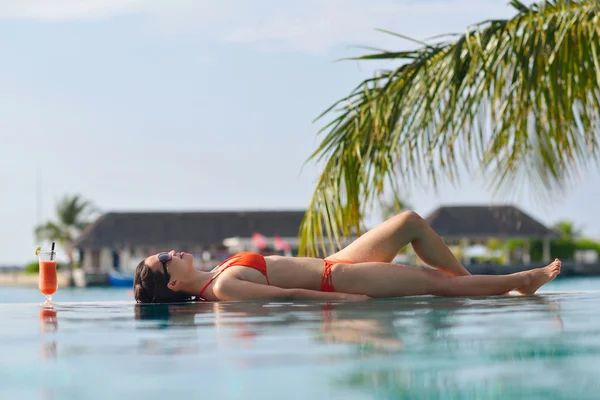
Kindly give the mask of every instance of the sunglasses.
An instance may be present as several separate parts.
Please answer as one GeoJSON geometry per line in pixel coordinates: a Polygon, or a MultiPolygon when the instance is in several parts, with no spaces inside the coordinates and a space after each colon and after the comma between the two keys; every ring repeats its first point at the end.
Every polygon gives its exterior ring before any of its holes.
{"type": "Polygon", "coordinates": [[[167,267],[167,263],[172,260],[173,256],[169,253],[163,252],[159,254],[158,255],[158,259],[161,263],[163,267],[164,276],[168,282],[170,279],[170,275],[168,274],[167,267]]]}

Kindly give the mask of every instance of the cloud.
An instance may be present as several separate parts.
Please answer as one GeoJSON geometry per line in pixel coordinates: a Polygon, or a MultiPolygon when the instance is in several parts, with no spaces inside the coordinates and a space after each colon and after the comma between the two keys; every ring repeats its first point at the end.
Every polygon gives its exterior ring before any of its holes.
{"type": "Polygon", "coordinates": [[[149,17],[160,22],[169,21],[196,25],[205,22],[221,22],[230,15],[233,8],[236,4],[241,8],[244,3],[240,0],[222,0],[216,1],[196,0],[62,0],[1,0],[0,5],[0,19],[16,19],[59,22],[69,21],[107,19],[124,15],[136,15],[149,17]]]}
{"type": "Polygon", "coordinates": [[[3,0],[0,4],[0,18],[9,19],[24,19],[49,21],[56,20],[72,20],[104,18],[130,12],[140,6],[141,0],[87,0],[83,1],[73,0],[55,0],[51,1],[39,0],[3,0]]]}
{"type": "Polygon", "coordinates": [[[468,25],[483,19],[509,17],[515,12],[502,1],[492,0],[314,0],[293,1],[264,0],[253,2],[242,0],[55,0],[3,0],[0,4],[0,18],[48,21],[61,21],[107,19],[122,15],[136,15],[146,17],[163,30],[172,31],[192,30],[210,33],[224,41],[251,44],[261,48],[321,53],[341,45],[375,45],[398,48],[399,39],[376,32],[377,27],[415,37],[422,38],[441,33],[463,31],[468,25]]]}
{"type": "Polygon", "coordinates": [[[464,0],[413,1],[365,0],[306,0],[303,10],[280,10],[242,27],[236,28],[225,36],[226,40],[237,42],[257,43],[266,42],[281,47],[310,52],[323,52],[340,45],[373,45],[397,47],[399,40],[388,35],[383,35],[375,29],[385,29],[417,38],[424,38],[443,33],[464,31],[468,25],[489,18],[509,17],[515,13],[502,2],[498,1],[464,0]]]}

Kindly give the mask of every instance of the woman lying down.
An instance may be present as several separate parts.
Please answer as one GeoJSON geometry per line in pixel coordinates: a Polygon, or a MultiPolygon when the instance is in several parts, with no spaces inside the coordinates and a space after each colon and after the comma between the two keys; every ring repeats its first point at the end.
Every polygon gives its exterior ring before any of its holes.
{"type": "Polygon", "coordinates": [[[416,213],[408,211],[391,218],[358,238],[344,249],[323,259],[306,257],[265,256],[247,252],[235,254],[208,272],[196,270],[193,265],[193,255],[174,251],[152,255],[142,261],[136,268],[134,283],[135,300],[140,303],[159,303],[193,301],[233,301],[262,299],[269,300],[289,300],[302,299],[359,301],[375,298],[426,295],[449,296],[479,296],[502,295],[514,290],[525,295],[533,294],[543,285],[554,279],[560,272],[561,262],[557,259],[546,267],[505,275],[494,276],[472,275],[462,266],[438,234],[416,213]],[[434,269],[424,269],[391,263],[398,252],[410,243],[421,260],[434,269]]]}

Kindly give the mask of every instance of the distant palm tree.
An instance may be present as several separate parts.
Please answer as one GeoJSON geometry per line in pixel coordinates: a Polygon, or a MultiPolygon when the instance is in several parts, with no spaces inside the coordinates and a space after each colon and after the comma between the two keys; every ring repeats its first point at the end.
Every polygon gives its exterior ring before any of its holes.
{"type": "Polygon", "coordinates": [[[582,229],[575,228],[575,224],[571,221],[557,221],[551,228],[560,234],[562,239],[574,241],[580,237],[582,233],[582,229]]]}
{"type": "Polygon", "coordinates": [[[412,40],[420,46],[417,50],[397,51],[382,51],[356,58],[360,60],[381,60],[397,63],[392,69],[379,72],[329,108],[320,117],[334,115],[321,131],[326,133],[320,145],[307,161],[323,162],[324,166],[300,229],[301,253],[314,254],[324,249],[323,235],[327,235],[337,247],[348,234],[364,231],[364,216],[389,188],[397,194],[414,184],[438,186],[438,182],[456,182],[458,167],[480,168],[492,189],[515,191],[517,178],[527,178],[528,184],[549,200],[553,198],[551,191],[565,187],[576,172],[590,161],[598,161],[600,121],[600,8],[599,0],[548,0],[529,6],[515,0],[509,2],[516,12],[512,19],[485,21],[471,27],[466,33],[430,42],[412,40]]]}
{"type": "Polygon", "coordinates": [[[65,249],[68,259],[69,286],[73,286],[73,253],[72,244],[74,240],[79,234],[89,223],[93,214],[96,210],[94,206],[88,201],[83,199],[78,195],[71,196],[67,195],[62,198],[57,205],[56,209],[57,217],[56,221],[49,221],[35,228],[35,233],[37,240],[48,240],[56,242],[65,249]]]}

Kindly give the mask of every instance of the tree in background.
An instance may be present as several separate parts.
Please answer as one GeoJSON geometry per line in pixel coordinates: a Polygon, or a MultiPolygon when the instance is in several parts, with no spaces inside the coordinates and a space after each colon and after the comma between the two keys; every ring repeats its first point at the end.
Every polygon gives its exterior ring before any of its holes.
{"type": "MultiPolygon", "coordinates": [[[[583,237],[583,233],[582,229],[576,227],[572,221],[563,220],[555,223],[551,228],[562,236],[560,238],[551,240],[550,245],[553,256],[559,258],[564,261],[571,261],[575,259],[575,252],[578,250],[594,250],[600,254],[600,243],[593,239],[583,237]]],[[[542,262],[543,256],[543,240],[532,240],[530,244],[530,257],[533,262],[542,262]]],[[[511,251],[524,248],[524,240],[518,239],[512,239],[508,241],[511,251]]]]}
{"type": "Polygon", "coordinates": [[[324,234],[338,247],[351,232],[360,234],[364,229],[364,215],[390,188],[394,194],[415,184],[437,186],[440,181],[456,182],[459,165],[471,170],[476,166],[487,180],[490,189],[517,192],[519,179],[547,201],[552,201],[554,191],[565,188],[577,172],[600,155],[597,133],[600,129],[600,8],[598,0],[549,0],[528,6],[517,0],[509,2],[515,11],[514,18],[502,20],[494,19],[475,24],[463,34],[449,35],[426,42],[411,39],[420,46],[415,50],[397,51],[382,51],[356,58],[360,60],[378,60],[397,64],[391,69],[378,72],[324,112],[319,118],[333,115],[321,130],[325,137],[308,161],[323,162],[324,166],[300,229],[302,254],[331,253],[335,248],[325,249],[324,234]]]}
{"type": "Polygon", "coordinates": [[[560,234],[562,239],[574,241],[580,238],[582,233],[581,229],[575,227],[574,223],[571,221],[562,220],[564,221],[559,221],[555,223],[552,227],[553,230],[560,234]]]}
{"type": "Polygon", "coordinates": [[[79,195],[70,196],[66,195],[57,203],[56,210],[56,220],[47,222],[35,228],[35,236],[38,241],[47,240],[56,242],[65,249],[68,259],[67,265],[69,277],[69,285],[73,286],[73,271],[74,265],[72,244],[75,239],[89,224],[96,209],[89,201],[85,200],[79,195]]]}

